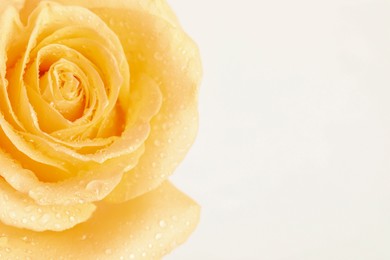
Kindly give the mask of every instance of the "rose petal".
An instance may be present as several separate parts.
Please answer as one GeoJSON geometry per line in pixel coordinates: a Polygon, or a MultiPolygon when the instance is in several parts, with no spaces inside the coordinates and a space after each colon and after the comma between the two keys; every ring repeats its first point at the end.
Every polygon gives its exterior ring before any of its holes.
{"type": "MultiPolygon", "coordinates": [[[[0,49],[0,82],[1,86],[0,91],[0,110],[5,116],[12,125],[18,129],[23,129],[23,127],[17,119],[10,102],[7,91],[8,87],[8,82],[6,78],[7,69],[9,60],[14,58],[9,57],[7,52],[14,39],[18,38],[18,35],[22,34],[22,26],[20,22],[18,13],[16,9],[12,6],[7,6],[2,10],[0,17],[0,30],[2,33],[2,37],[0,37],[0,46],[3,46],[0,49]]],[[[14,56],[18,55],[23,50],[20,48],[16,48],[15,51],[14,56]]]]}
{"type": "Polygon", "coordinates": [[[145,74],[150,76],[159,86],[164,98],[160,111],[151,122],[151,132],[145,144],[145,152],[136,167],[125,175],[122,181],[109,197],[110,201],[120,202],[130,199],[156,187],[170,175],[184,157],[193,142],[197,132],[198,119],[197,104],[197,95],[201,72],[201,68],[198,50],[196,46],[180,28],[174,27],[165,20],[152,15],[134,11],[102,8],[103,9],[91,9],[105,21],[110,23],[113,30],[119,36],[130,64],[132,78],[145,74]]]}
{"type": "Polygon", "coordinates": [[[92,204],[80,204],[68,206],[42,206],[38,205],[31,199],[27,196],[14,190],[6,183],[4,179],[0,178],[0,220],[7,225],[21,228],[25,228],[36,231],[42,231],[46,230],[61,231],[72,227],[79,223],[86,221],[93,213],[96,207],[92,204]]]}
{"type": "Polygon", "coordinates": [[[80,170],[77,176],[61,182],[51,183],[45,183],[38,180],[36,173],[24,168],[10,156],[0,149],[0,165],[2,165],[2,169],[0,169],[0,176],[4,178],[10,186],[19,192],[27,195],[34,200],[36,204],[43,205],[70,205],[89,202],[99,201],[105,197],[111,192],[121,179],[124,172],[134,166],[143,152],[142,148],[129,155],[113,159],[108,161],[104,164],[87,170],[80,170]]]}
{"type": "Polygon", "coordinates": [[[25,1],[23,0],[2,0],[0,3],[0,13],[7,8],[11,6],[14,7],[19,10],[20,9],[23,7],[25,1]]]}
{"type": "MultiPolygon", "coordinates": [[[[129,123],[123,134],[121,139],[119,139],[106,149],[107,154],[112,154],[130,149],[128,154],[118,154],[118,157],[109,160],[90,169],[84,173],[80,173],[78,177],[63,182],[42,184],[36,185],[36,188],[30,187],[29,195],[42,205],[57,204],[69,204],[76,203],[80,200],[90,202],[102,199],[108,195],[118,184],[121,179],[123,173],[136,166],[140,157],[144,150],[139,150],[138,145],[140,145],[145,141],[146,136],[141,136],[132,130],[138,131],[140,129],[149,133],[149,122],[151,118],[160,108],[162,100],[160,91],[154,81],[142,74],[139,79],[135,79],[134,87],[131,101],[133,110],[134,109],[127,120],[129,123]],[[94,187],[99,189],[90,189],[94,187]],[[133,140],[137,138],[140,140],[133,140]],[[133,147],[135,143],[137,146],[133,147]]],[[[100,155],[104,156],[105,152],[104,149],[100,155]]]]}
{"type": "MultiPolygon", "coordinates": [[[[64,5],[73,5],[82,6],[89,9],[96,8],[108,8],[123,9],[140,11],[149,13],[153,15],[158,16],[164,19],[172,24],[172,25],[179,26],[179,24],[175,14],[173,12],[165,0],[109,0],[111,1],[103,0],[90,0],[86,1],[78,0],[51,0],[54,2],[60,3],[64,5]]],[[[41,0],[26,0],[26,2],[22,12],[22,16],[27,20],[28,15],[38,4],[41,0]]]]}
{"type": "Polygon", "coordinates": [[[116,139],[108,146],[100,150],[94,154],[81,154],[74,150],[55,143],[49,142],[41,137],[26,133],[19,133],[29,139],[40,144],[40,150],[63,163],[73,164],[79,167],[84,162],[93,162],[104,163],[106,160],[125,155],[134,151],[140,147],[148,136],[150,131],[150,122],[153,117],[160,109],[162,101],[162,95],[158,86],[151,78],[145,75],[141,75],[134,79],[130,108],[126,119],[127,123],[123,132],[120,137],[116,139]]]}
{"type": "Polygon", "coordinates": [[[79,171],[78,177],[74,177],[61,182],[51,183],[39,183],[34,187],[30,187],[28,195],[41,205],[65,205],[99,201],[106,197],[119,183],[125,171],[134,167],[137,163],[139,158],[143,152],[143,147],[142,147],[131,154],[106,161],[105,163],[87,170],[79,171]]]}
{"type": "Polygon", "coordinates": [[[88,222],[80,224],[73,228],[59,233],[47,231],[43,232],[35,232],[16,228],[0,224],[0,254],[2,258],[16,259],[16,257],[23,259],[71,259],[158,259],[186,240],[197,224],[199,216],[199,208],[194,202],[168,183],[164,183],[159,188],[133,200],[119,205],[109,204],[100,204],[98,209],[88,222]]]}

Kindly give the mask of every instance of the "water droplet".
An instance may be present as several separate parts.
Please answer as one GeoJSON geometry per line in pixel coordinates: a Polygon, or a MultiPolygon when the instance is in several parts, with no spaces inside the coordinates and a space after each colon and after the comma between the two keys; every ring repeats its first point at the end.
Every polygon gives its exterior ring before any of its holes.
{"type": "Polygon", "coordinates": [[[157,139],[154,141],[155,146],[160,146],[161,145],[161,141],[157,139]]]}
{"type": "Polygon", "coordinates": [[[9,215],[11,218],[15,219],[16,217],[16,213],[14,212],[10,212],[9,215]]]}
{"type": "Polygon", "coordinates": [[[162,238],[162,234],[160,233],[158,233],[155,235],[155,239],[158,240],[162,238]]]}
{"type": "Polygon", "coordinates": [[[48,223],[51,217],[50,214],[46,213],[41,217],[40,221],[43,225],[44,224],[48,223]]]}
{"type": "Polygon", "coordinates": [[[109,255],[112,254],[112,249],[106,249],[105,252],[105,254],[109,255]]]}
{"type": "Polygon", "coordinates": [[[86,190],[90,191],[96,194],[96,195],[99,199],[100,197],[101,196],[105,186],[103,181],[92,181],[88,183],[86,187],[86,190]]]}
{"type": "Polygon", "coordinates": [[[75,217],[74,216],[70,216],[70,218],[69,218],[71,222],[74,222],[75,221],[75,217]]]}
{"type": "Polygon", "coordinates": [[[135,259],[135,255],[134,254],[130,254],[129,257],[131,259],[135,259]]]}
{"type": "Polygon", "coordinates": [[[162,228],[166,227],[167,224],[166,223],[164,220],[161,220],[159,223],[160,227],[162,228]]]}

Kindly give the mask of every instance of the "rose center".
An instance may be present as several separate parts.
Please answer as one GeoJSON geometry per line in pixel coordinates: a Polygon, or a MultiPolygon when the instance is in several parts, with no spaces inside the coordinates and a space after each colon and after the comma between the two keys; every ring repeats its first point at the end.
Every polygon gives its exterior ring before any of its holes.
{"type": "Polygon", "coordinates": [[[49,71],[45,72],[43,76],[40,79],[41,92],[44,99],[68,120],[73,121],[81,117],[83,114],[85,106],[85,98],[84,85],[78,72],[80,69],[74,64],[66,60],[62,59],[50,66],[49,71]]]}
{"type": "Polygon", "coordinates": [[[59,80],[60,92],[63,98],[68,101],[71,101],[78,96],[79,96],[82,91],[83,90],[79,87],[80,83],[78,79],[72,73],[68,72],[64,72],[59,75],[59,80]]]}

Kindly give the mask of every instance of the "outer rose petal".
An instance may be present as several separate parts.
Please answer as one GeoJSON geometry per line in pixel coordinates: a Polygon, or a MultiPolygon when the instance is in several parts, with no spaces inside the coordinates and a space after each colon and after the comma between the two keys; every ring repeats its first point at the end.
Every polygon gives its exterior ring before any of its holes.
{"type": "Polygon", "coordinates": [[[92,218],[87,222],[79,225],[72,229],[57,233],[48,231],[44,232],[36,232],[23,230],[0,224],[0,259],[38,259],[158,259],[169,252],[179,244],[185,241],[197,224],[199,216],[199,208],[194,202],[168,183],[164,183],[157,189],[133,200],[119,205],[109,204],[101,204],[92,218]]]}
{"type": "MultiPolygon", "coordinates": [[[[165,0],[109,0],[111,1],[104,0],[89,0],[87,1],[83,0],[51,0],[51,1],[60,3],[66,5],[73,5],[80,6],[91,9],[92,8],[106,8],[125,9],[139,11],[143,11],[163,18],[171,23],[172,25],[179,26],[178,22],[176,17],[165,0]]],[[[41,0],[26,0],[24,11],[25,17],[41,0]]]]}
{"type": "Polygon", "coordinates": [[[158,83],[164,99],[159,113],[152,119],[150,135],[145,143],[145,152],[136,167],[125,175],[122,181],[108,198],[111,201],[118,202],[125,201],[139,195],[156,187],[170,175],[184,157],[195,139],[198,124],[197,97],[201,73],[201,68],[198,49],[191,39],[179,28],[173,26],[165,20],[146,13],[128,10],[102,8],[91,10],[112,26],[112,30],[119,36],[130,65],[131,74],[133,78],[146,73],[158,83]]]}
{"type": "Polygon", "coordinates": [[[60,231],[67,229],[87,220],[91,216],[95,209],[95,205],[87,203],[68,206],[39,206],[29,197],[14,190],[2,179],[0,179],[0,218],[1,222],[16,227],[25,228],[37,231],[51,230],[60,231]]]}

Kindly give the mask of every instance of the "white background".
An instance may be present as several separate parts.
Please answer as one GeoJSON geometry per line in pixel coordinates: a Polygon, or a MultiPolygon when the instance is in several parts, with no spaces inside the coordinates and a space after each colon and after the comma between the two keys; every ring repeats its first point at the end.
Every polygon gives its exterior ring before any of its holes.
{"type": "Polygon", "coordinates": [[[202,218],[198,228],[187,242],[165,259],[172,260],[228,260],[232,259],[291,260],[390,260],[390,2],[377,0],[169,0],[185,29],[200,46],[204,67],[204,77],[200,97],[200,132],[194,147],[171,179],[178,187],[202,205],[202,218]]]}

